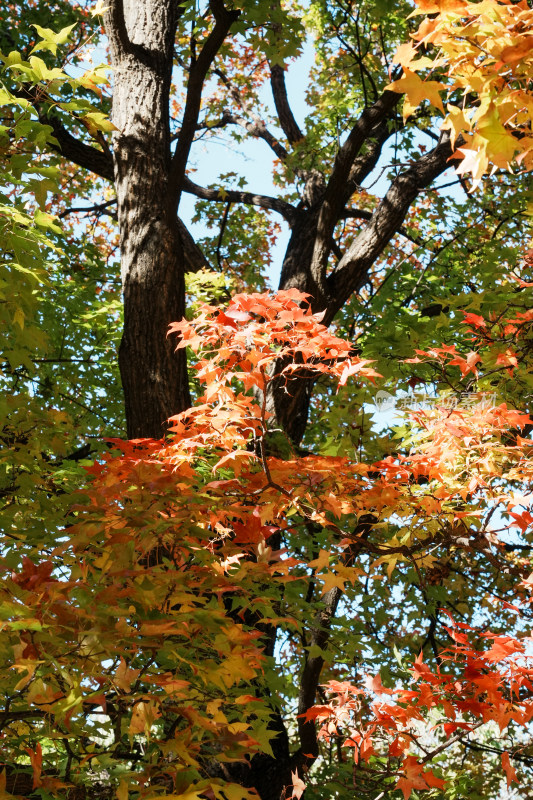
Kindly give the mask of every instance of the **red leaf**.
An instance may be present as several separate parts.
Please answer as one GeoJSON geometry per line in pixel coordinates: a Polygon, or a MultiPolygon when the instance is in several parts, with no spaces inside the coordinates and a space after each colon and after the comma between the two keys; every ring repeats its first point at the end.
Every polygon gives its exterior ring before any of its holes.
{"type": "Polygon", "coordinates": [[[483,328],[487,327],[487,323],[484,318],[476,314],[463,312],[464,314],[464,318],[463,322],[467,324],[471,324],[478,328],[483,328]]]}
{"type": "Polygon", "coordinates": [[[523,645],[515,639],[510,637],[495,637],[493,646],[487,651],[483,655],[485,659],[490,662],[498,662],[503,660],[512,653],[525,651],[523,645]]]}
{"type": "Polygon", "coordinates": [[[501,755],[502,766],[507,778],[507,787],[509,787],[512,781],[518,782],[517,775],[515,769],[511,766],[510,762],[510,758],[508,752],[503,752],[501,755]]]}

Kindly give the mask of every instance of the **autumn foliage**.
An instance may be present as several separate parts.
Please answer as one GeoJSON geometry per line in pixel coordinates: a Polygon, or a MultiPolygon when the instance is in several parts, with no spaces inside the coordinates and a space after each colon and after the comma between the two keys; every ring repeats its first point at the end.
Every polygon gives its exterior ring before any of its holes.
{"type": "MultiPolygon", "coordinates": [[[[526,416],[502,406],[418,413],[416,441],[410,453],[369,465],[350,459],[307,455],[271,456],[266,398],[271,380],[289,382],[296,371],[313,380],[327,374],[336,384],[376,378],[374,369],[355,355],[349,343],[328,332],[297,291],[274,294],[237,295],[226,308],[203,306],[194,321],[173,324],[171,334],[199,355],[195,373],[204,390],[194,408],[173,418],[167,440],[110,442],[111,453],[88,469],[91,480],[73,511],[76,517],[46,561],[27,561],[2,586],[2,608],[7,609],[0,644],[11,668],[4,675],[11,701],[4,715],[20,721],[3,729],[3,755],[12,764],[25,753],[32,763],[34,788],[61,795],[71,784],[53,774],[45,742],[58,742],[77,756],[70,779],[77,784],[86,764],[123,760],[127,766],[118,780],[117,797],[155,797],[155,784],[173,798],[242,798],[246,789],[219,776],[202,777],[202,766],[214,755],[221,764],[272,750],[268,686],[273,631],[296,631],[303,625],[301,598],[315,584],[326,598],[365,581],[391,576],[398,562],[411,562],[424,585],[438,574],[441,547],[476,551],[493,560],[503,545],[489,523],[499,508],[524,532],[533,520],[512,488],[532,479],[531,441],[511,433],[529,422],[526,416]],[[394,517],[406,522],[393,538],[358,533],[357,520],[371,511],[376,531],[394,517]],[[320,554],[309,549],[309,527],[321,532],[320,554]]],[[[465,625],[449,616],[450,645],[439,653],[436,670],[420,657],[406,669],[409,685],[385,687],[377,675],[358,683],[334,679],[325,683],[327,702],[304,709],[302,722],[318,721],[321,740],[337,737],[354,758],[354,767],[410,796],[411,791],[445,787],[446,770],[432,763],[441,752],[484,724],[527,726],[533,716],[531,647],[527,630],[518,638],[465,625]]],[[[303,754],[293,774],[294,797],[303,792],[302,778],[317,754],[303,754]]],[[[530,602],[530,580],[516,586],[515,619],[530,602]]],[[[516,776],[505,751],[501,760],[510,782],[516,776]]],[[[427,353],[427,357],[450,359],[448,351],[427,353]]]]}
{"type": "Polygon", "coordinates": [[[472,177],[473,187],[478,186],[483,175],[490,170],[511,168],[514,162],[530,167],[532,157],[530,76],[533,63],[532,35],[533,11],[525,0],[517,3],[510,0],[485,0],[479,3],[462,0],[416,0],[417,7],[412,16],[423,14],[424,18],[411,41],[401,45],[395,53],[395,62],[403,68],[403,76],[389,86],[392,90],[404,93],[403,118],[409,117],[425,99],[446,115],[442,129],[449,129],[459,162],[457,173],[472,177]],[[481,101],[469,107],[467,99],[473,96],[479,97],[481,101]],[[447,93],[445,109],[441,95],[447,93]],[[424,54],[431,47],[431,55],[424,54]]]}
{"type": "MultiPolygon", "coordinates": [[[[30,10],[62,17],[56,31],[32,21],[17,41],[8,30],[19,6],[0,11],[0,151],[5,185],[0,196],[0,316],[5,333],[0,375],[0,567],[0,798],[130,800],[317,800],[329,798],[485,800],[520,784],[533,762],[533,508],[531,244],[526,230],[531,213],[533,12],[526,0],[420,0],[410,3],[322,0],[303,4],[234,0],[181,4],[172,42],[157,53],[158,79],[144,73],[150,49],[138,44],[125,56],[123,31],[114,14],[120,2],[45,4],[30,0],[30,10]],[[229,125],[239,146],[244,132],[273,151],[276,197],[256,194],[231,172],[208,186],[196,185],[188,154],[195,142],[209,142],[229,125]],[[141,77],[159,96],[163,62],[168,80],[157,136],[148,136],[153,119],[123,86],[122,128],[110,121],[111,86],[106,67],[90,64],[92,42],[100,43],[102,13],[116,56],[114,90],[135,59],[141,77]],[[313,40],[316,46],[305,131],[289,109],[285,65],[313,40]],[[279,292],[264,290],[279,227],[271,212],[291,229],[279,292]],[[176,214],[183,191],[197,198],[195,213],[206,229],[200,248],[176,214]],[[262,113],[261,92],[270,80],[279,126],[262,113]],[[125,412],[117,363],[124,296],[127,324],[121,354],[125,412]],[[379,390],[406,412],[380,416],[379,390]],[[456,171],[448,195],[433,187],[452,165],[456,171]],[[128,148],[142,153],[141,169],[129,169],[128,148]],[[123,283],[115,259],[121,233],[123,283]],[[128,440],[130,430],[162,432],[128,440]]],[[[151,34],[171,4],[153,0],[154,15],[138,16],[151,34]]]]}

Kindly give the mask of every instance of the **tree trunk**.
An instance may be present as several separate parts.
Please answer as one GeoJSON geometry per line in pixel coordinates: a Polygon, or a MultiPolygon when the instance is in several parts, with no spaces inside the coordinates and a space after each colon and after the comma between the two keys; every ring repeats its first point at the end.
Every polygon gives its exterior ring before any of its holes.
{"type": "Polygon", "coordinates": [[[183,317],[185,309],[184,265],[183,245],[177,226],[174,199],[169,185],[170,163],[169,95],[173,60],[173,50],[179,7],[173,0],[114,1],[106,13],[106,30],[109,38],[114,69],[113,122],[117,129],[113,135],[115,182],[120,230],[121,268],[124,299],[124,328],[119,354],[119,362],[124,392],[128,438],[162,437],[168,417],[189,407],[190,403],[185,350],[175,351],[175,342],[166,338],[169,323],[183,317]]]}

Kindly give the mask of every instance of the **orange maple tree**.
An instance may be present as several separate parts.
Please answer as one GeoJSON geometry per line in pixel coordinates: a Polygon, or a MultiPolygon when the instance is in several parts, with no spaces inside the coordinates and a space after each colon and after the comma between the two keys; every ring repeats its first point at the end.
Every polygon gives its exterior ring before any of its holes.
{"type": "MultiPolygon", "coordinates": [[[[357,682],[332,677],[319,689],[331,616],[341,602],[360,593],[361,582],[381,581],[404,563],[412,565],[423,588],[446,570],[442,550],[468,551],[499,565],[506,546],[491,521],[504,512],[523,534],[533,522],[527,498],[518,490],[533,479],[532,441],[517,432],[531,423],[527,416],[502,404],[415,411],[411,451],[370,464],[349,458],[280,452],[265,403],[271,381],[290,381],[296,372],[310,381],[325,375],[339,386],[351,378],[376,380],[375,370],[354,352],[351,344],[328,331],[297,290],[275,294],[236,295],[227,308],[203,304],[194,320],[172,324],[170,334],[199,355],[195,373],[204,391],[193,408],[174,417],[166,440],[111,441],[109,454],[89,468],[89,482],[56,549],[38,564],[29,560],[2,585],[2,609],[7,609],[0,636],[7,667],[1,672],[11,702],[3,714],[2,746],[6,764],[30,763],[33,789],[43,796],[63,796],[102,780],[98,769],[108,764],[118,797],[238,800],[253,795],[237,766],[276,747],[273,655],[276,637],[305,630],[309,590],[322,594],[322,611],[308,633],[303,692],[295,718],[302,745],[287,768],[286,796],[301,797],[314,762],[321,762],[320,740],[354,752],[353,767],[376,785],[401,791],[407,800],[413,790],[444,789],[447,775],[437,756],[483,726],[526,728],[533,716],[533,669],[529,629],[521,627],[520,615],[531,606],[530,585],[521,562],[508,565],[517,582],[514,605],[490,592],[486,601],[512,610],[513,633],[493,633],[450,617],[445,627],[451,644],[436,651],[436,668],[420,657],[403,671],[410,684],[385,686],[377,675],[357,682]],[[54,770],[59,746],[70,761],[66,778],[54,770]],[[315,670],[315,682],[305,694],[305,669],[315,670]],[[317,688],[325,702],[315,705],[317,688]]],[[[442,369],[456,366],[463,375],[491,363],[495,322],[467,314],[480,353],[462,358],[448,347],[419,353],[414,362],[435,361],[442,369]]],[[[530,314],[498,321],[511,336],[531,327],[530,314]]],[[[510,759],[521,751],[501,752],[508,782],[516,778],[510,759]]],[[[17,795],[8,769],[2,780],[17,795]]],[[[515,370],[512,354],[500,368],[515,370]]]]}

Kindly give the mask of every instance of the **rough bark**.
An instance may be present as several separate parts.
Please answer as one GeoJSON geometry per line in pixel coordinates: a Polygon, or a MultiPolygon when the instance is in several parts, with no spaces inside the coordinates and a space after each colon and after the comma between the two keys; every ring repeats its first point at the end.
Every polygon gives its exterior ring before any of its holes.
{"type": "Polygon", "coordinates": [[[170,156],[169,97],[173,59],[173,49],[179,8],[173,0],[149,0],[141,4],[134,0],[113,0],[106,14],[105,23],[109,39],[114,70],[113,122],[117,129],[113,135],[114,171],[121,244],[121,270],[124,298],[124,328],[119,354],[119,362],[124,391],[128,438],[162,437],[167,417],[188,407],[190,402],[185,351],[174,352],[175,343],[166,338],[168,324],[184,316],[185,306],[183,247],[169,193],[170,156]]]}

